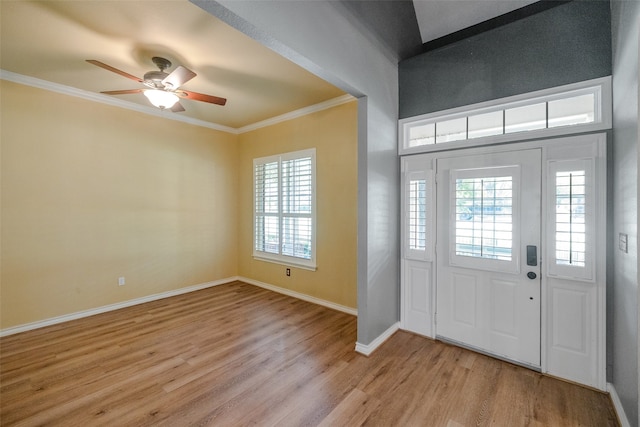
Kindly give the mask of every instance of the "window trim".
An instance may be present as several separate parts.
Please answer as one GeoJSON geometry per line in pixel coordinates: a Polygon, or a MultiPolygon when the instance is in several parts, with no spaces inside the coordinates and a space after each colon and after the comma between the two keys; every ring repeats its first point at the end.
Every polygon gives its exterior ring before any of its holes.
{"type": "Polygon", "coordinates": [[[317,209],[316,198],[316,148],[301,150],[253,159],[253,184],[252,195],[253,193],[252,257],[257,260],[263,261],[301,268],[313,271],[317,270],[316,236],[317,222],[316,213],[317,209]],[[282,183],[281,179],[282,175],[282,161],[299,159],[311,156],[311,177],[312,183],[311,212],[310,216],[311,220],[311,259],[306,259],[282,254],[281,240],[278,246],[279,254],[256,250],[256,215],[258,215],[256,207],[256,166],[262,164],[278,162],[278,212],[279,236],[282,237],[282,224],[283,212],[282,183]]]}
{"type": "Polygon", "coordinates": [[[404,155],[481,146],[499,143],[516,142],[544,138],[554,138],[559,136],[610,129],[612,125],[612,99],[611,76],[595,79],[518,95],[407,118],[399,120],[398,131],[398,155],[404,155]],[[412,127],[425,125],[509,109],[526,106],[579,96],[586,94],[594,94],[594,121],[590,123],[553,127],[529,131],[515,132],[447,142],[421,145],[408,148],[409,132],[412,127]]]}

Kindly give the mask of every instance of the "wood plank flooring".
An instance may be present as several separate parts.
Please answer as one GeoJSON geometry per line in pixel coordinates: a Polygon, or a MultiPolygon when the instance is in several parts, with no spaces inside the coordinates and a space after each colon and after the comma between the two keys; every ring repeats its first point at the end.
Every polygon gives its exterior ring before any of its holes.
{"type": "Polygon", "coordinates": [[[0,424],[25,426],[48,425],[81,426],[188,426],[195,425],[240,426],[464,426],[618,426],[609,396],[450,345],[399,331],[368,358],[355,352],[356,324],[355,317],[236,281],[208,289],[2,338],[0,342],[0,424]]]}

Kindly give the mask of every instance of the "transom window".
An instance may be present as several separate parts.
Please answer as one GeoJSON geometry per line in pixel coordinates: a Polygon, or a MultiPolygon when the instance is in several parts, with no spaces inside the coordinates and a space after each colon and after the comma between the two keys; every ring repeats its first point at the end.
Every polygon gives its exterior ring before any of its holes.
{"type": "Polygon", "coordinates": [[[540,91],[424,115],[400,120],[400,154],[449,149],[454,147],[514,141],[540,137],[545,137],[611,128],[611,111],[603,106],[610,105],[611,90],[610,77],[593,80],[540,91]]]}
{"type": "Polygon", "coordinates": [[[254,160],[254,258],[315,269],[315,149],[294,152],[254,160]]]}

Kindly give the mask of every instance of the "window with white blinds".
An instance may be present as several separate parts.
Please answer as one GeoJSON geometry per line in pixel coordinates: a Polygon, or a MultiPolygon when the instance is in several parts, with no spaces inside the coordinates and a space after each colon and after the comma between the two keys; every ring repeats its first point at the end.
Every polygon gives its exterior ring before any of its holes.
{"type": "Polygon", "coordinates": [[[423,251],[426,249],[426,235],[427,223],[426,200],[427,184],[426,179],[409,180],[408,199],[408,239],[409,249],[423,251]]]}
{"type": "Polygon", "coordinates": [[[587,159],[579,160],[553,161],[549,162],[549,219],[550,227],[549,234],[551,246],[549,267],[549,275],[574,279],[592,280],[594,276],[593,254],[593,243],[595,233],[593,211],[594,207],[593,192],[593,168],[592,161],[587,159]]]}
{"type": "Polygon", "coordinates": [[[434,200],[435,194],[433,190],[434,186],[434,179],[433,172],[428,165],[418,159],[403,159],[402,170],[403,174],[402,179],[403,190],[402,197],[402,213],[403,243],[402,255],[404,259],[431,262],[432,258],[434,241],[432,237],[433,230],[434,200]]]}
{"type": "Polygon", "coordinates": [[[556,202],[555,206],[556,214],[556,263],[559,264],[585,267],[586,242],[585,187],[585,170],[576,171],[560,171],[556,173],[556,202]]]}
{"type": "Polygon", "coordinates": [[[455,255],[460,256],[512,261],[512,229],[513,225],[512,212],[513,180],[511,176],[492,177],[462,178],[455,180],[455,255]]]}
{"type": "Polygon", "coordinates": [[[315,269],[315,149],[296,152],[256,159],[254,161],[254,257],[265,260],[315,269]]]}

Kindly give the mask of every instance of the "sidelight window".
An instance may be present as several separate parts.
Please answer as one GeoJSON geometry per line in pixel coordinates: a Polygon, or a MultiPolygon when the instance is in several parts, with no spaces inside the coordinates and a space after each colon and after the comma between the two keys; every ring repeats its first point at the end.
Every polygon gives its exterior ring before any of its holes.
{"type": "Polygon", "coordinates": [[[549,253],[549,275],[574,279],[592,280],[594,268],[593,261],[593,240],[595,235],[594,222],[594,202],[593,198],[594,184],[592,160],[580,160],[550,161],[548,182],[549,194],[549,239],[551,246],[549,253]]]}

